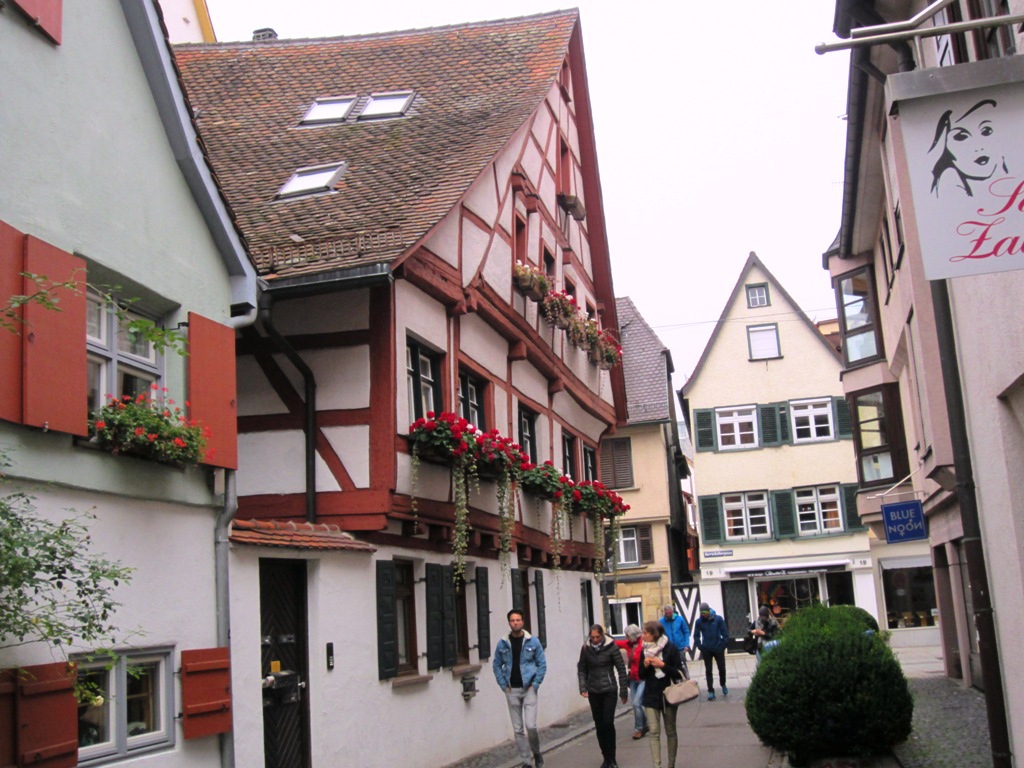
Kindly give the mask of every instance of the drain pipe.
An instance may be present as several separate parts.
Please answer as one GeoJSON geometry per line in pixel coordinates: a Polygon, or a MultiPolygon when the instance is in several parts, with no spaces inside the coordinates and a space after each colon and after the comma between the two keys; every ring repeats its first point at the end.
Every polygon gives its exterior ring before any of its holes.
{"type": "Polygon", "coordinates": [[[259,297],[259,317],[262,325],[277,348],[284,354],[300,373],[304,381],[305,404],[304,430],[305,436],[305,498],[306,520],[313,525],[317,520],[316,500],[316,381],[312,371],[298,353],[279,332],[273,322],[272,313],[274,298],[269,292],[264,291],[259,297]]]}

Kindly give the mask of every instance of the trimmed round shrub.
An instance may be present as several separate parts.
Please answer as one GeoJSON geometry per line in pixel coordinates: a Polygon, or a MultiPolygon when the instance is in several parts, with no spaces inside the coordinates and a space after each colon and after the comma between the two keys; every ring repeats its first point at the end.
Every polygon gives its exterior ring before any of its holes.
{"type": "Polygon", "coordinates": [[[788,753],[794,766],[823,757],[864,757],[886,753],[910,735],[914,703],[900,665],[880,636],[866,627],[862,616],[848,610],[818,606],[797,612],[789,619],[779,645],[764,655],[746,695],[745,703],[749,724],[764,744],[788,753]]]}
{"type": "Polygon", "coordinates": [[[790,616],[782,629],[782,635],[792,634],[800,631],[827,632],[839,631],[846,628],[879,631],[878,623],[872,615],[862,608],[849,605],[825,606],[820,603],[800,610],[790,616]]]}

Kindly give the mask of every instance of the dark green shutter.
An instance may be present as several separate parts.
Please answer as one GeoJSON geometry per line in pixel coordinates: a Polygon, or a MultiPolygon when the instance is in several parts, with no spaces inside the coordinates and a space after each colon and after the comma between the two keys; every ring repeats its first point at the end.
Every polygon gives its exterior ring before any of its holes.
{"type": "Polygon", "coordinates": [[[491,637],[490,633],[489,582],[489,570],[484,567],[477,567],[475,572],[478,640],[479,659],[488,659],[490,655],[491,637]]]}
{"type": "Polygon", "coordinates": [[[798,534],[794,493],[790,490],[774,491],[770,493],[775,522],[775,530],[776,538],[792,538],[798,534]]]}
{"type": "Polygon", "coordinates": [[[846,399],[841,397],[837,397],[833,399],[833,409],[836,427],[836,438],[850,438],[853,434],[852,420],[849,405],[846,399]]]}
{"type": "Polygon", "coordinates": [[[859,486],[856,484],[845,484],[841,486],[846,529],[850,531],[863,530],[865,527],[861,520],[857,508],[857,495],[859,486]]]}
{"type": "Polygon", "coordinates": [[[442,610],[443,634],[442,665],[446,667],[452,667],[456,664],[458,647],[457,636],[456,596],[455,592],[454,571],[453,566],[442,566],[441,598],[442,610]]]}
{"type": "Polygon", "coordinates": [[[427,630],[427,670],[439,669],[442,665],[444,645],[443,583],[444,574],[442,566],[437,564],[426,564],[426,608],[427,630]]]}
{"type": "Polygon", "coordinates": [[[718,543],[724,540],[724,528],[721,510],[720,500],[719,496],[703,496],[698,499],[701,518],[701,539],[704,544],[718,543]]]}
{"type": "Polygon", "coordinates": [[[393,561],[378,560],[376,564],[377,635],[379,680],[394,678],[397,674],[398,661],[397,616],[395,595],[396,579],[396,570],[393,561]]]}
{"type": "Polygon", "coordinates": [[[779,426],[779,436],[780,444],[789,444],[791,441],[790,418],[788,407],[788,403],[775,404],[778,410],[779,426]]]}
{"type": "Polygon", "coordinates": [[[523,593],[521,573],[520,569],[515,568],[510,571],[512,598],[512,608],[518,611],[523,611],[525,603],[523,593]]]}
{"type": "Polygon", "coordinates": [[[534,575],[535,583],[536,604],[537,618],[537,635],[543,648],[547,648],[545,601],[543,578],[543,571],[537,570],[534,575]]]}
{"type": "Polygon", "coordinates": [[[715,424],[715,412],[711,409],[694,410],[695,433],[696,439],[696,448],[698,451],[717,450],[717,438],[715,424]]]}
{"type": "Polygon", "coordinates": [[[639,559],[641,564],[653,563],[653,549],[651,525],[640,525],[636,527],[636,532],[638,543],[639,559]]]}
{"type": "Polygon", "coordinates": [[[762,446],[773,446],[780,444],[780,436],[779,413],[776,405],[758,405],[757,410],[760,433],[760,441],[762,446]]]}

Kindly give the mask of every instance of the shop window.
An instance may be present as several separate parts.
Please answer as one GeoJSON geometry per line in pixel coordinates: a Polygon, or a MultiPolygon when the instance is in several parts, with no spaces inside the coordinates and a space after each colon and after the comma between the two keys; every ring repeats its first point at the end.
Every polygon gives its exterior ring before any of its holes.
{"type": "Polygon", "coordinates": [[[901,567],[897,563],[894,568],[883,562],[882,579],[888,629],[895,629],[934,626],[937,618],[937,606],[934,586],[933,571],[930,563],[923,562],[901,567]]]}

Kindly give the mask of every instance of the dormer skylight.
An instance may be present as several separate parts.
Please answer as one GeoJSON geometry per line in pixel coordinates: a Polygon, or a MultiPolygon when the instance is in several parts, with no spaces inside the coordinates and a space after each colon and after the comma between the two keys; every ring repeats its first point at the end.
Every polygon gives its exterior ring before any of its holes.
{"type": "Polygon", "coordinates": [[[345,163],[304,168],[298,169],[282,187],[277,194],[277,199],[294,197],[321,193],[330,191],[340,178],[346,167],[345,163]]]}
{"type": "Polygon", "coordinates": [[[408,108],[412,101],[413,93],[409,91],[371,94],[370,100],[362,110],[358,117],[360,119],[401,116],[408,108]]]}
{"type": "Polygon", "coordinates": [[[347,96],[317,99],[306,113],[301,122],[304,124],[332,122],[340,122],[346,120],[358,97],[354,96],[347,96]]]}

